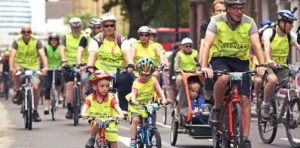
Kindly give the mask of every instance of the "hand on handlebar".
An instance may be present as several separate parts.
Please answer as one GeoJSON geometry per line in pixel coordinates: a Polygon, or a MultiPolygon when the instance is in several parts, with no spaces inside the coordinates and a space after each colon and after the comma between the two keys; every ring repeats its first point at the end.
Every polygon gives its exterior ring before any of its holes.
{"type": "Polygon", "coordinates": [[[278,68],[278,64],[274,61],[272,60],[268,60],[268,62],[267,62],[269,67],[273,69],[274,69],[278,68]]]}
{"type": "Polygon", "coordinates": [[[202,66],[201,70],[205,75],[206,77],[212,79],[213,77],[213,70],[211,68],[203,67],[202,66]]]}
{"type": "Polygon", "coordinates": [[[134,105],[138,106],[139,104],[140,103],[135,100],[131,100],[131,103],[134,105]]]}
{"type": "Polygon", "coordinates": [[[41,71],[43,76],[46,76],[48,71],[48,67],[43,67],[41,71]]]}
{"type": "Polygon", "coordinates": [[[261,77],[264,76],[266,69],[266,67],[261,66],[257,66],[259,67],[256,67],[256,71],[257,75],[261,77]]]}

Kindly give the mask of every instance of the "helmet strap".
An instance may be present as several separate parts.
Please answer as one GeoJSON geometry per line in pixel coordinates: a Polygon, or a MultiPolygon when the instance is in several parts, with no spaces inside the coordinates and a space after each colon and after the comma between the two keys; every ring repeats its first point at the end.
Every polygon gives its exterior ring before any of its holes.
{"type": "Polygon", "coordinates": [[[284,22],[284,26],[283,29],[280,25],[279,26],[280,22],[279,20],[279,25],[278,23],[279,28],[282,32],[287,33],[285,30],[286,28],[286,22],[284,22]]]}

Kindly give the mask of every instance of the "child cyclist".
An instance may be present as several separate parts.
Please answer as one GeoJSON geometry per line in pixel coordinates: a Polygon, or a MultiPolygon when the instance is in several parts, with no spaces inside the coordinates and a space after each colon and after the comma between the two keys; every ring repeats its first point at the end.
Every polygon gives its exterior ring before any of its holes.
{"type": "MultiPolygon", "coordinates": [[[[89,77],[89,82],[92,86],[94,90],[92,94],[88,96],[87,95],[86,101],[83,107],[81,114],[83,118],[87,118],[88,116],[92,116],[96,118],[97,119],[104,121],[110,118],[116,117],[118,114],[118,118],[123,119],[124,117],[123,113],[116,100],[116,99],[108,94],[109,90],[109,86],[111,78],[112,77],[108,74],[104,73],[100,74],[91,74],[89,77]]],[[[117,148],[118,134],[117,129],[118,131],[116,124],[111,122],[109,126],[106,130],[105,137],[110,143],[111,148],[117,148]]],[[[99,129],[96,127],[96,123],[92,121],[89,121],[91,128],[90,132],[91,136],[87,142],[86,144],[86,148],[94,148],[95,138],[97,133],[99,133],[99,129]]]]}
{"type": "MultiPolygon", "coordinates": [[[[155,65],[154,61],[149,58],[141,58],[137,63],[137,69],[139,73],[138,77],[134,82],[132,87],[132,91],[130,97],[132,104],[133,105],[129,105],[129,109],[128,110],[132,118],[131,119],[131,133],[130,131],[131,140],[130,147],[135,147],[136,142],[135,135],[137,128],[138,125],[140,121],[140,118],[147,118],[147,114],[144,108],[140,108],[136,105],[145,105],[154,103],[154,99],[157,93],[162,99],[162,104],[166,104],[168,102],[167,101],[158,81],[155,77],[152,76],[152,74],[155,70],[155,65]]],[[[153,124],[155,125],[156,116],[154,113],[153,118],[153,124]]]]}

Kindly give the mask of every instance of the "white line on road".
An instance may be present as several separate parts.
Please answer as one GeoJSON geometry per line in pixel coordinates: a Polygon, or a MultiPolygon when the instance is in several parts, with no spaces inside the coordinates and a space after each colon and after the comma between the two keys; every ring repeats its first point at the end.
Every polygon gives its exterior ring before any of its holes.
{"type": "MultiPolygon", "coordinates": [[[[298,143],[300,142],[300,139],[293,138],[293,142],[294,141],[298,143]]],[[[288,141],[288,138],[280,138],[281,140],[288,141]]]]}
{"type": "Polygon", "coordinates": [[[11,136],[12,134],[10,130],[9,129],[11,128],[11,124],[12,125],[10,120],[9,117],[8,113],[5,108],[3,104],[0,101],[0,122],[1,120],[0,128],[0,132],[2,136],[0,136],[0,147],[3,148],[9,148],[11,144],[13,141],[11,136]]]}
{"type": "Polygon", "coordinates": [[[158,122],[156,122],[157,125],[167,128],[171,129],[171,126],[170,125],[166,125],[162,123],[158,122]]]}

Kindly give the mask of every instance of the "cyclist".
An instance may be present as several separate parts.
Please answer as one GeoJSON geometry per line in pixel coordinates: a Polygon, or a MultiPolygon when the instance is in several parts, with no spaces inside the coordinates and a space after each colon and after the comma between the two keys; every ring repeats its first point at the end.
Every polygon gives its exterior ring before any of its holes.
{"type": "Polygon", "coordinates": [[[61,59],[63,63],[62,66],[66,69],[64,70],[63,71],[63,75],[65,83],[65,95],[67,104],[67,108],[68,110],[66,116],[67,119],[72,119],[73,117],[73,108],[72,104],[73,96],[72,90],[74,83],[74,75],[71,75],[71,70],[66,67],[71,67],[77,64],[77,58],[78,46],[81,39],[84,35],[84,34],[81,30],[82,24],[81,19],[77,17],[74,17],[69,20],[69,24],[71,28],[71,32],[66,33],[62,38],[60,46],[60,51],[61,59]]]}
{"type": "MultiPolygon", "coordinates": [[[[59,35],[55,33],[51,33],[48,38],[48,43],[44,48],[47,57],[48,63],[48,65],[50,70],[57,69],[61,66],[62,62],[60,58],[60,55],[58,47],[59,47],[59,35]]],[[[46,77],[45,78],[44,84],[45,88],[45,105],[44,114],[47,115],[49,114],[50,102],[50,94],[52,86],[52,81],[55,81],[56,89],[58,93],[58,97],[60,95],[61,85],[61,71],[56,71],[55,74],[55,80],[51,80],[53,79],[53,71],[48,71],[48,73],[46,77]]]]}
{"type": "MultiPolygon", "coordinates": [[[[9,66],[12,77],[14,89],[15,94],[13,98],[13,102],[18,104],[18,105],[22,103],[21,97],[22,98],[20,90],[21,78],[20,76],[16,76],[16,72],[21,69],[38,70],[40,65],[40,58],[44,67],[41,69],[43,77],[47,74],[48,66],[47,60],[41,41],[32,35],[32,31],[30,25],[24,25],[21,29],[21,34],[23,34],[19,36],[13,41],[12,46],[11,53],[9,61],[9,66]]],[[[41,119],[37,111],[38,111],[38,106],[40,97],[39,88],[40,80],[38,75],[32,75],[32,84],[34,96],[33,121],[35,122],[39,122],[42,120],[41,119]]]]}
{"type": "MultiPolygon", "coordinates": [[[[132,47],[132,57],[135,63],[136,64],[138,60],[144,57],[146,57],[150,58],[155,61],[156,66],[160,65],[158,64],[163,65],[168,64],[163,55],[162,50],[156,45],[158,44],[151,41],[150,43],[150,33],[151,31],[149,27],[147,26],[143,26],[138,29],[138,33],[140,38],[139,42],[132,47]]],[[[160,75],[158,71],[157,71],[156,70],[153,74],[159,81],[160,75]]]]}
{"type": "MultiPolygon", "coordinates": [[[[192,47],[193,41],[189,38],[183,38],[181,42],[182,46],[182,50],[177,53],[174,62],[174,67],[176,71],[188,72],[192,72],[192,73],[196,72],[196,66],[198,53],[197,50],[192,49],[192,47]]],[[[176,81],[177,89],[180,90],[182,81],[182,79],[181,75],[176,75],[176,81]]]]}
{"type": "MultiPolygon", "coordinates": [[[[266,78],[267,82],[265,86],[264,93],[264,100],[262,104],[262,117],[267,118],[270,116],[270,95],[273,93],[277,83],[282,84],[286,84],[288,81],[288,77],[289,77],[287,64],[288,60],[288,57],[290,53],[290,45],[296,47],[300,52],[300,46],[297,42],[297,35],[291,31],[293,27],[293,22],[297,19],[292,12],[288,10],[281,10],[277,12],[277,24],[275,29],[269,28],[264,31],[262,37],[263,46],[265,51],[265,55],[267,62],[268,66],[266,78]],[[271,38],[274,33],[274,37],[272,40],[271,38]],[[280,65],[280,68],[277,67],[280,65]]],[[[262,80],[258,83],[261,87],[262,80]]]]}
{"type": "Polygon", "coordinates": [[[10,52],[7,48],[6,50],[4,50],[1,60],[0,75],[1,73],[0,80],[0,96],[3,97],[4,95],[4,79],[7,79],[8,81],[9,77],[9,60],[10,52]],[[6,73],[8,74],[5,74],[6,73]]]}
{"type": "Polygon", "coordinates": [[[82,93],[84,99],[87,88],[88,80],[88,73],[84,71],[86,68],[87,59],[88,55],[87,49],[89,45],[89,42],[101,32],[101,24],[100,19],[96,18],[94,18],[89,21],[89,28],[91,29],[91,33],[86,35],[81,38],[78,49],[77,62],[77,63],[80,67],[82,79],[82,93]]]}
{"type": "MultiPolygon", "coordinates": [[[[158,80],[154,77],[152,75],[155,70],[155,64],[153,60],[149,58],[141,58],[137,63],[137,69],[139,73],[139,77],[134,81],[131,94],[129,96],[131,101],[133,105],[130,105],[128,110],[129,110],[131,117],[131,128],[130,135],[131,139],[130,148],[135,147],[136,142],[135,135],[137,129],[137,125],[138,125],[140,121],[140,117],[145,118],[148,116],[143,107],[142,109],[134,105],[140,105],[138,104],[145,105],[154,103],[155,93],[159,95],[162,99],[162,104],[166,104],[168,102],[167,101],[163,92],[159,84],[158,80]]],[[[153,122],[155,126],[156,115],[154,113],[153,118],[153,122]]]]}
{"type": "MultiPolygon", "coordinates": [[[[247,0],[225,0],[226,12],[216,16],[212,17],[205,36],[205,42],[202,54],[202,58],[201,62],[202,70],[207,76],[209,78],[213,78],[213,70],[218,70],[232,72],[243,72],[249,70],[249,58],[250,43],[252,46],[256,54],[260,64],[264,64],[263,52],[262,52],[256,25],[253,19],[246,15],[244,13],[247,0]],[[208,67],[208,59],[210,50],[212,53],[212,58],[210,62],[212,68],[208,67]]],[[[252,146],[248,139],[249,135],[251,113],[250,106],[250,101],[247,99],[250,94],[250,83],[251,79],[250,76],[244,78],[243,85],[239,85],[239,93],[241,97],[245,120],[244,129],[244,141],[247,146],[252,146]]],[[[210,123],[214,125],[220,121],[220,104],[222,103],[222,99],[225,93],[229,79],[229,76],[222,75],[216,81],[214,87],[214,96],[215,100],[211,115],[210,116],[210,123]]],[[[264,65],[260,65],[256,68],[258,75],[263,76],[265,69],[264,65]]]]}
{"type": "MultiPolygon", "coordinates": [[[[226,12],[225,3],[224,5],[224,0],[214,0],[212,4],[212,8],[211,12],[212,16],[215,16],[220,14],[226,12]]],[[[200,34],[200,47],[199,51],[200,49],[199,56],[199,61],[201,61],[201,52],[203,48],[204,44],[204,40],[206,31],[209,24],[211,20],[211,18],[204,20],[201,25],[200,34]]]]}
{"type": "Polygon", "coordinates": [[[131,86],[134,80],[134,76],[132,72],[134,67],[131,57],[130,53],[131,47],[129,42],[123,37],[119,35],[116,35],[116,23],[117,19],[112,13],[106,13],[101,16],[101,23],[103,30],[103,39],[101,37],[91,41],[88,48],[89,56],[87,66],[90,71],[90,67],[94,67],[97,69],[105,71],[111,73],[116,73],[117,74],[116,79],[117,83],[118,97],[120,105],[123,111],[127,111],[128,103],[124,96],[131,92],[130,91],[131,86]],[[127,67],[127,72],[123,73],[118,73],[117,72],[117,67],[127,67]]]}
{"type": "MultiPolygon", "coordinates": [[[[124,120],[124,116],[122,111],[116,100],[113,96],[109,95],[109,85],[112,77],[108,74],[107,73],[97,74],[94,73],[89,76],[89,82],[92,86],[94,90],[92,94],[87,97],[81,113],[82,117],[86,118],[89,114],[89,116],[93,116],[97,119],[104,121],[109,119],[115,117],[117,111],[118,117],[119,118],[124,120]]],[[[117,127],[114,123],[110,123],[109,128],[106,129],[105,137],[110,143],[110,147],[112,148],[116,148],[118,139],[117,127]]],[[[91,128],[90,132],[91,136],[87,142],[86,144],[86,148],[94,148],[95,139],[96,135],[99,131],[96,126],[96,122],[90,121],[89,121],[91,128]]]]}

